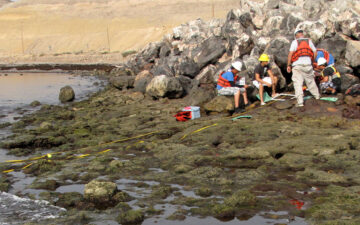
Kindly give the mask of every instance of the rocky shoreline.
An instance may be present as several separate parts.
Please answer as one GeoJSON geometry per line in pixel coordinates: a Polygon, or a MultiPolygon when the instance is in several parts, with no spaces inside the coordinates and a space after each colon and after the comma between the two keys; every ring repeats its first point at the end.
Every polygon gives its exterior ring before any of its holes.
{"type": "MultiPolygon", "coordinates": [[[[229,116],[233,110],[232,99],[216,96],[214,86],[218,73],[236,59],[241,59],[246,66],[244,74],[249,81],[259,53],[264,51],[270,54],[277,69],[276,73],[282,80],[278,89],[282,91],[291,91],[288,74],[284,72],[284,61],[288,51],[292,33],[296,26],[302,26],[316,43],[327,48],[338,59],[337,66],[342,69],[343,90],[359,82],[359,61],[353,60],[360,52],[358,48],[360,19],[357,12],[347,7],[357,1],[287,1],[269,1],[265,4],[244,1],[242,10],[232,10],[224,21],[214,20],[208,23],[200,20],[193,21],[174,29],[174,33],[166,36],[162,42],[152,43],[120,67],[104,72],[94,71],[108,76],[111,85],[87,100],[59,106],[43,105],[39,111],[11,124],[13,135],[2,141],[1,146],[14,155],[32,155],[31,160],[15,164],[0,164],[0,171],[14,169],[36,178],[29,187],[40,192],[38,196],[29,194],[29,197],[42,199],[68,210],[62,218],[35,223],[56,224],[101,222],[96,218],[126,224],[139,224],[148,220],[161,217],[166,209],[157,206],[171,205],[177,208],[165,219],[184,221],[188,217],[214,217],[221,221],[249,219],[261,212],[270,212],[266,216],[277,219],[277,215],[271,212],[284,211],[289,213],[284,216],[290,223],[297,217],[305,218],[309,224],[359,224],[360,158],[360,121],[359,98],[338,93],[336,102],[308,99],[303,109],[294,108],[294,100],[289,99],[259,107],[259,102],[254,102],[245,112],[253,118],[233,120],[229,116]],[[173,115],[187,105],[201,105],[201,118],[184,122],[177,122],[173,115]],[[72,189],[68,192],[60,192],[61,187],[80,187],[81,192],[72,189]],[[303,12],[294,13],[302,3],[303,12]],[[324,4],[334,4],[332,8],[323,8],[324,4]],[[319,19],[315,15],[328,15],[319,19]],[[309,7],[317,3],[319,7],[309,7]]],[[[15,182],[11,172],[0,175],[0,191],[8,191],[15,182]]],[[[253,88],[250,95],[257,93],[253,88]]]]}

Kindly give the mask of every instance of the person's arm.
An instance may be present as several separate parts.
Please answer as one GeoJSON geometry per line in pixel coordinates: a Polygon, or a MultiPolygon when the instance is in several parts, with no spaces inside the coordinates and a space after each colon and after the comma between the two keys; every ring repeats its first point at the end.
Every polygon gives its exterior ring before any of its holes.
{"type": "Polygon", "coordinates": [[[269,69],[268,69],[267,73],[268,73],[272,81],[272,83],[275,83],[274,76],[273,72],[272,72],[271,68],[269,69]]]}
{"type": "Polygon", "coordinates": [[[293,55],[295,51],[290,51],[288,56],[287,67],[287,71],[289,74],[292,70],[291,61],[293,55]]]}

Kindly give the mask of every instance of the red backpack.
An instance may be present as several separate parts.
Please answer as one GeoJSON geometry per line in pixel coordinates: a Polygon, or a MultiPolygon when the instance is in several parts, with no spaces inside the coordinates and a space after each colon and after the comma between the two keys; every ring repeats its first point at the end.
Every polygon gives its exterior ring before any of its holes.
{"type": "Polygon", "coordinates": [[[175,115],[173,116],[177,118],[175,119],[178,121],[180,121],[184,122],[192,118],[191,111],[183,111],[179,112],[175,115]]]}

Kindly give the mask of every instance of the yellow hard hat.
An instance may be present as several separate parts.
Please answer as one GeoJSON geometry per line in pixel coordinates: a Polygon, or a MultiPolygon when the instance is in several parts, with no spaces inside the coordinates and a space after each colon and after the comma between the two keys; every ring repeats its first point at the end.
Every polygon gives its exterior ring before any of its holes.
{"type": "Polygon", "coordinates": [[[265,62],[263,61],[268,62],[270,60],[268,55],[267,54],[263,54],[259,57],[259,61],[261,62],[265,62]]]}

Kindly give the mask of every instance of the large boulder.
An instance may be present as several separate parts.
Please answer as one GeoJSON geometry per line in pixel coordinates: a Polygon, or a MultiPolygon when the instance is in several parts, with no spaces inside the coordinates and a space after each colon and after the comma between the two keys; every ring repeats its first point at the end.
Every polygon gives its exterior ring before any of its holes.
{"type": "Polygon", "coordinates": [[[214,98],[209,102],[204,105],[205,111],[210,112],[226,112],[233,111],[234,109],[234,97],[232,96],[218,96],[214,98]]]}
{"type": "Polygon", "coordinates": [[[153,76],[148,70],[145,70],[136,75],[134,85],[134,91],[145,93],[146,91],[146,86],[150,83],[153,76]]]}
{"type": "Polygon", "coordinates": [[[203,104],[208,102],[216,96],[216,93],[215,88],[204,88],[200,87],[198,88],[193,88],[189,94],[187,98],[188,105],[191,105],[202,106],[203,104]]]}
{"type": "Polygon", "coordinates": [[[353,75],[349,74],[341,74],[341,88],[342,92],[344,92],[349,88],[355,84],[359,83],[359,78],[353,75]]]}
{"type": "Polygon", "coordinates": [[[319,21],[305,21],[298,24],[296,29],[300,29],[304,30],[305,34],[305,36],[310,38],[313,42],[315,44],[319,43],[320,40],[323,39],[327,31],[325,24],[319,21]]]}
{"type": "Polygon", "coordinates": [[[356,38],[354,39],[360,40],[360,18],[358,17],[354,17],[356,18],[350,18],[337,22],[339,23],[339,27],[342,32],[343,33],[348,36],[351,37],[356,38]]]}
{"type": "Polygon", "coordinates": [[[135,76],[114,76],[116,77],[111,77],[109,80],[110,84],[116,88],[121,89],[119,90],[130,88],[134,88],[135,76]]]}
{"type": "Polygon", "coordinates": [[[200,69],[210,63],[215,63],[225,52],[226,51],[224,42],[220,38],[214,37],[206,40],[202,43],[194,50],[196,53],[193,57],[194,61],[198,66],[200,69]]]}
{"type": "Polygon", "coordinates": [[[347,43],[346,49],[346,53],[345,55],[346,59],[352,67],[356,67],[360,66],[360,41],[353,41],[349,40],[347,43]]]}
{"type": "Polygon", "coordinates": [[[73,101],[75,97],[75,93],[72,87],[68,86],[65,86],[60,89],[59,98],[59,100],[63,103],[73,101]]]}
{"type": "Polygon", "coordinates": [[[184,92],[184,90],[181,84],[177,78],[173,77],[169,77],[165,75],[158,75],[160,76],[155,76],[147,86],[146,89],[146,93],[151,96],[155,98],[160,98],[164,97],[173,98],[178,98],[182,96],[184,92]]]}
{"type": "Polygon", "coordinates": [[[264,32],[266,32],[266,34],[270,36],[274,36],[278,33],[280,32],[281,26],[283,22],[284,18],[283,16],[273,16],[268,19],[264,27],[264,32]]]}
{"type": "Polygon", "coordinates": [[[199,83],[200,87],[202,85],[215,84],[216,82],[216,72],[217,68],[213,65],[210,64],[201,71],[195,78],[199,83]]]}
{"type": "Polygon", "coordinates": [[[272,40],[269,44],[265,50],[265,53],[269,54],[274,56],[274,59],[277,65],[278,65],[282,68],[286,68],[288,55],[290,47],[291,42],[286,38],[282,36],[281,36],[272,40]]]}
{"type": "Polygon", "coordinates": [[[183,56],[185,57],[180,58],[178,63],[179,64],[175,65],[175,69],[177,73],[177,74],[187,76],[191,78],[193,78],[199,73],[200,69],[199,65],[195,62],[193,58],[187,56],[183,56]]]}
{"type": "Polygon", "coordinates": [[[89,201],[97,204],[104,203],[104,204],[109,203],[112,201],[112,197],[118,192],[117,186],[115,183],[102,181],[92,180],[92,181],[85,185],[84,194],[84,198],[89,201]]]}
{"type": "Polygon", "coordinates": [[[318,46],[317,47],[317,48],[321,48],[326,50],[332,54],[336,60],[337,62],[342,60],[344,58],[346,50],[347,41],[342,35],[338,34],[336,34],[336,35],[330,38],[322,40],[318,46]]]}

